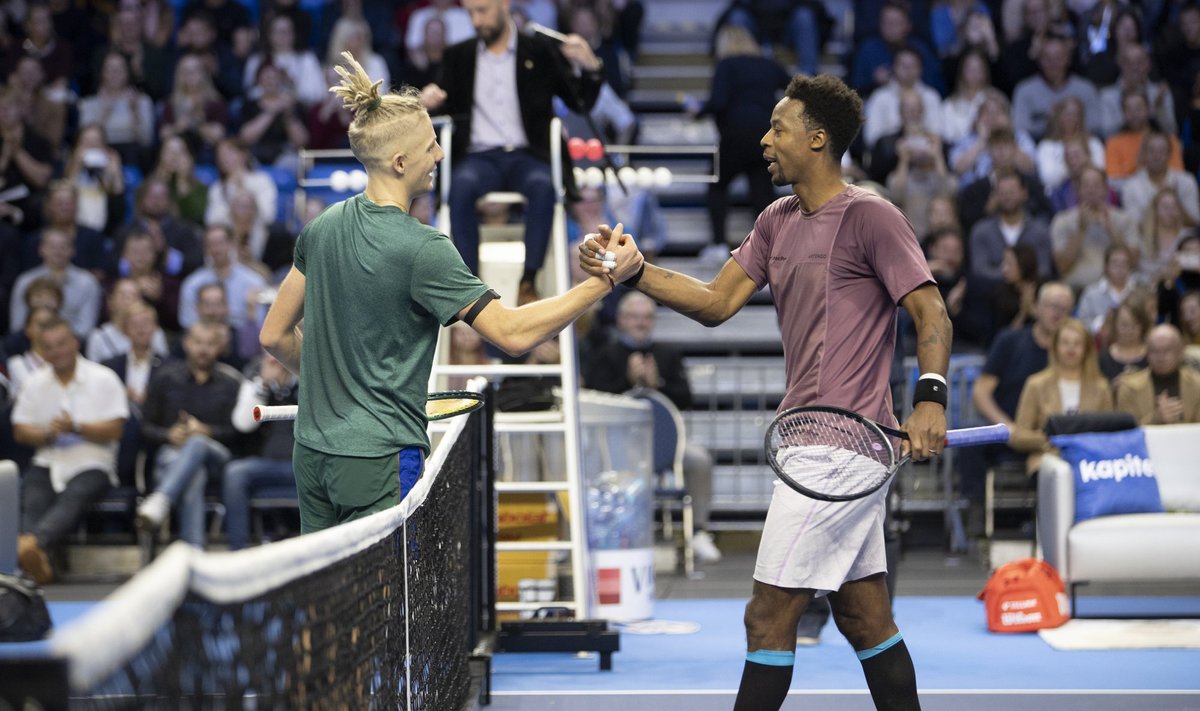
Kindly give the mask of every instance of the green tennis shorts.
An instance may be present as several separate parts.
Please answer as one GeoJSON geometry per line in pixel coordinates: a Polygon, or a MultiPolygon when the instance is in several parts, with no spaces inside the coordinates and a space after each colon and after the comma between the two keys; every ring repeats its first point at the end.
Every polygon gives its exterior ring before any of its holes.
{"type": "Polygon", "coordinates": [[[302,533],[310,533],[363,517],[396,506],[401,500],[399,458],[396,453],[379,457],[355,457],[327,454],[295,442],[293,454],[293,466],[297,487],[302,533]]]}

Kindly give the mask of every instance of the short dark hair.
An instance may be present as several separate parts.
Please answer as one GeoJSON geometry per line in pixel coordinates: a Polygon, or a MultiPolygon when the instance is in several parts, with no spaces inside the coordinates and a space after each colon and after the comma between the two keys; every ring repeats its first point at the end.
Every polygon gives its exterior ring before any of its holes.
{"type": "Polygon", "coordinates": [[[804,109],[801,118],[809,130],[824,129],[829,135],[828,143],[830,154],[835,161],[839,161],[862,127],[863,121],[863,103],[861,97],[840,79],[826,74],[813,77],[798,75],[791,80],[785,92],[786,97],[804,103],[804,109]]]}

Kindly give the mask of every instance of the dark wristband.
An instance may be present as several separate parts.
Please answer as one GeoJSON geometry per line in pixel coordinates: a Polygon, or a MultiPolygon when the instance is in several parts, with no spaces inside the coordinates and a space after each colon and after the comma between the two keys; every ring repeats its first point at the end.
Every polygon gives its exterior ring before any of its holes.
{"type": "Polygon", "coordinates": [[[500,298],[499,294],[493,289],[490,289],[482,295],[464,317],[463,322],[471,326],[479,314],[491,301],[496,300],[500,298]]]}
{"type": "Polygon", "coordinates": [[[919,402],[934,402],[945,408],[948,402],[947,386],[943,383],[933,378],[924,378],[917,381],[913,397],[913,404],[914,408],[919,402]]]}
{"type": "Polygon", "coordinates": [[[622,282],[623,285],[633,289],[645,272],[645,263],[644,261],[636,274],[622,282]]]}

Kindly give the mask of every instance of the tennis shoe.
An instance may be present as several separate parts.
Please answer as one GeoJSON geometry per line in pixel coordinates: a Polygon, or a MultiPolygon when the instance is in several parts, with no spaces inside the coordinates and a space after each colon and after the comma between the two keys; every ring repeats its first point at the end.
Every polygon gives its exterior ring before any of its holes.
{"type": "Polygon", "coordinates": [[[138,506],[136,523],[138,528],[144,531],[158,532],[170,511],[170,499],[163,493],[155,490],[138,506]]]}
{"type": "Polygon", "coordinates": [[[721,560],[722,554],[716,546],[711,535],[708,531],[701,530],[696,532],[693,537],[693,552],[695,559],[702,563],[716,563],[721,560]]]}

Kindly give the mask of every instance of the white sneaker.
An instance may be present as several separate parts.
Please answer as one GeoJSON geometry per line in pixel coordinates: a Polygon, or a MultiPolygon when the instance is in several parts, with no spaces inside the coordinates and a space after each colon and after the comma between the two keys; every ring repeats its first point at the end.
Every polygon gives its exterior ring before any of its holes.
{"type": "Polygon", "coordinates": [[[722,245],[710,244],[703,249],[699,255],[699,259],[702,263],[711,264],[723,264],[729,259],[731,252],[727,246],[722,245]]]}
{"type": "Polygon", "coordinates": [[[696,532],[693,537],[693,552],[696,560],[703,563],[715,563],[721,561],[722,555],[718,548],[716,547],[711,535],[708,531],[701,530],[696,532]]]}
{"type": "Polygon", "coordinates": [[[137,528],[148,531],[159,531],[170,511],[170,500],[163,492],[155,491],[144,499],[137,509],[137,528]]]}

